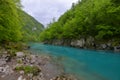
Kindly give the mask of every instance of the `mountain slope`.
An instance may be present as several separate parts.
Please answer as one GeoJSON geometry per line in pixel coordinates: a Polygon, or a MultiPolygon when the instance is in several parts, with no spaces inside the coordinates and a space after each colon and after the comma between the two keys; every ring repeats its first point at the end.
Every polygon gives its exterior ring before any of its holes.
{"type": "Polygon", "coordinates": [[[22,17],[21,22],[23,26],[22,28],[23,34],[23,40],[26,41],[39,41],[39,36],[42,31],[43,31],[44,27],[43,25],[36,20],[31,16],[25,12],[24,11],[20,11],[19,10],[20,14],[21,19],[22,17]]]}

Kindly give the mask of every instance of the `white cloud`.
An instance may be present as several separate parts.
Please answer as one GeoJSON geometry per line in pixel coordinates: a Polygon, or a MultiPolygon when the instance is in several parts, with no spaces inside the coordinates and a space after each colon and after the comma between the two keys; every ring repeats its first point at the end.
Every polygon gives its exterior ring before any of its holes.
{"type": "Polygon", "coordinates": [[[31,15],[40,22],[44,24],[45,25],[46,25],[51,22],[54,17],[57,19],[59,18],[59,16],[63,14],[66,10],[70,9],[71,6],[73,2],[77,2],[79,0],[22,0],[23,9],[28,13],[31,15]]]}

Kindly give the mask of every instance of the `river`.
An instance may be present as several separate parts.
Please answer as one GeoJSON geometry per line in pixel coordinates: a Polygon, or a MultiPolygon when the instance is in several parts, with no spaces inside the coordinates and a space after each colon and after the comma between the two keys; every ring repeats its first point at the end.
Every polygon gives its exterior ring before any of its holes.
{"type": "Polygon", "coordinates": [[[111,51],[98,51],[94,50],[78,49],[69,47],[57,46],[50,45],[46,45],[39,43],[30,43],[31,48],[30,50],[37,54],[44,55],[48,55],[52,56],[55,60],[57,62],[62,65],[60,66],[63,67],[65,72],[68,73],[74,74],[75,75],[81,79],[82,80],[120,80],[120,53],[116,53],[111,51]]]}

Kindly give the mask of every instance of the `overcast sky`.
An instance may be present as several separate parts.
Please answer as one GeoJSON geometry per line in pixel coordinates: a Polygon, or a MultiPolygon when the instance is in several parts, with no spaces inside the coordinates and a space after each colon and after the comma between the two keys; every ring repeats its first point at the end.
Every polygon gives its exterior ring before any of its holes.
{"type": "Polygon", "coordinates": [[[43,24],[45,25],[49,24],[52,20],[54,18],[58,19],[60,16],[61,15],[66,11],[71,8],[72,3],[74,2],[74,3],[78,1],[79,0],[22,0],[23,9],[37,20],[43,24]]]}

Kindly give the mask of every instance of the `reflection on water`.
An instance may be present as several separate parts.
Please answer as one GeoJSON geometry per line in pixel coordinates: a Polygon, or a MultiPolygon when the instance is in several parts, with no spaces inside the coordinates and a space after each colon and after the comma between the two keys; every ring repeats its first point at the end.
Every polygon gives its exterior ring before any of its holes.
{"type": "Polygon", "coordinates": [[[114,52],[102,51],[86,50],[77,49],[68,47],[63,47],[57,46],[45,45],[36,43],[32,43],[30,44],[31,46],[31,51],[32,51],[39,54],[50,55],[53,57],[54,61],[56,61],[57,62],[59,66],[63,67],[66,73],[70,73],[75,75],[79,77],[81,78],[79,79],[86,80],[120,80],[120,55],[119,53],[115,54],[114,52]]]}

